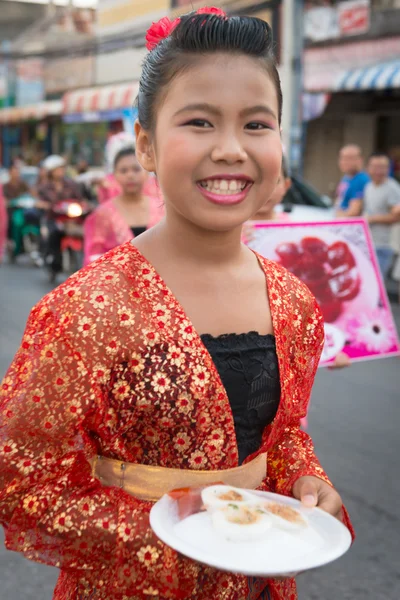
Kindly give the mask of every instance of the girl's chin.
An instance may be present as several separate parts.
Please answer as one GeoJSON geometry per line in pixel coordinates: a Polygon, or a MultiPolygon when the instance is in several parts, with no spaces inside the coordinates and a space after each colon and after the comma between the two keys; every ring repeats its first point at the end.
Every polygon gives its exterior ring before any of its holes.
{"type": "Polygon", "coordinates": [[[140,186],[136,185],[126,185],[128,186],[123,186],[124,192],[128,194],[135,194],[139,193],[141,189],[140,186]]]}

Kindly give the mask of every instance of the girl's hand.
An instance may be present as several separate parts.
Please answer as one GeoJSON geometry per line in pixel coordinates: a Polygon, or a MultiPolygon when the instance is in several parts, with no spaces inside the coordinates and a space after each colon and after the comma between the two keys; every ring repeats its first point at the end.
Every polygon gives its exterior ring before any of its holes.
{"type": "Polygon", "coordinates": [[[335,358],[334,362],[328,366],[329,369],[342,368],[349,367],[351,364],[351,360],[347,354],[343,352],[339,352],[335,358]]]}
{"type": "Polygon", "coordinates": [[[342,522],[342,500],[338,492],[327,483],[317,477],[311,476],[302,476],[295,483],[292,491],[295,498],[299,500],[307,507],[313,507],[317,506],[332,515],[342,522]]]}

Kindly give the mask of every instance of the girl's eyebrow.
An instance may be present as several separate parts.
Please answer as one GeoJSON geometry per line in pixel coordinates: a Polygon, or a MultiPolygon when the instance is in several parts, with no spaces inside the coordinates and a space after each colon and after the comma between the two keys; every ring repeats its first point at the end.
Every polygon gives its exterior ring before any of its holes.
{"type": "Polygon", "coordinates": [[[217,116],[221,116],[221,110],[215,106],[207,103],[192,103],[194,104],[189,104],[178,110],[173,116],[177,116],[180,114],[185,112],[198,110],[211,113],[217,116]]]}
{"type": "Polygon", "coordinates": [[[248,116],[255,113],[264,113],[273,118],[277,121],[277,117],[275,113],[269,106],[265,105],[258,105],[251,107],[247,108],[240,112],[241,116],[248,116]]]}
{"type": "MultiPolygon", "coordinates": [[[[194,104],[189,104],[178,110],[174,115],[174,117],[179,115],[185,112],[194,111],[196,110],[206,112],[213,114],[220,117],[222,113],[221,109],[215,106],[208,103],[192,103],[194,104]]],[[[271,117],[277,120],[276,114],[269,106],[265,105],[256,105],[251,107],[243,109],[240,113],[241,116],[248,116],[252,114],[261,112],[266,114],[271,117]]]]}

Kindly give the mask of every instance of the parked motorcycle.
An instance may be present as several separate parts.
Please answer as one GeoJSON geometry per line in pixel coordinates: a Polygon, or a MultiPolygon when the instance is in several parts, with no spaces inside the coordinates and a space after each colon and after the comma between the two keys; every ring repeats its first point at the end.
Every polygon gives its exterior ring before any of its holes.
{"type": "Polygon", "coordinates": [[[40,262],[39,246],[40,244],[40,230],[39,215],[35,211],[36,203],[36,199],[29,194],[24,194],[8,202],[10,225],[10,233],[8,246],[9,262],[14,262],[19,255],[25,254],[29,255],[32,261],[39,266],[40,262]]]}
{"type": "MultiPolygon", "coordinates": [[[[88,202],[84,201],[79,202],[73,199],[67,200],[58,201],[51,209],[52,219],[56,227],[61,233],[62,271],[70,273],[80,269],[83,263],[83,224],[86,217],[91,211],[92,207],[88,202]]],[[[50,268],[50,278],[53,283],[57,275],[50,268]]],[[[47,237],[46,224],[42,229],[42,234],[47,237]]],[[[51,256],[47,256],[48,265],[51,261],[51,256]]]]}

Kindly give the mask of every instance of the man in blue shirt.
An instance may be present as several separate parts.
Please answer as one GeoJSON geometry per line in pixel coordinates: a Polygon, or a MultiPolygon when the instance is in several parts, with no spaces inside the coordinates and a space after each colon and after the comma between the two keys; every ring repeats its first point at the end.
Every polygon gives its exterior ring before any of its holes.
{"type": "Polygon", "coordinates": [[[337,189],[336,217],[356,217],[362,215],[363,207],[364,189],[370,180],[369,176],[363,170],[363,162],[361,148],[356,145],[346,145],[341,150],[339,154],[339,170],[343,173],[343,177],[337,189]]]}

